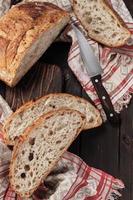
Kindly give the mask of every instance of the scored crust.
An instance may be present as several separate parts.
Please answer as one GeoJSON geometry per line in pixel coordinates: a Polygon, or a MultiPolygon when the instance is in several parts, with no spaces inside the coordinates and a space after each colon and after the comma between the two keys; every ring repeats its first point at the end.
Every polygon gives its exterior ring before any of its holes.
{"type": "Polygon", "coordinates": [[[84,128],[85,129],[93,128],[101,125],[102,123],[102,119],[99,112],[91,103],[84,99],[80,97],[71,95],[72,94],[62,93],[52,93],[50,94],[49,94],[38,99],[34,101],[34,100],[31,101],[26,103],[18,109],[17,110],[16,112],[11,114],[7,120],[6,120],[4,125],[3,128],[4,136],[4,140],[6,144],[13,145],[8,136],[8,132],[7,130],[10,125],[10,124],[15,116],[20,113],[24,111],[28,108],[29,108],[38,103],[43,99],[47,100],[48,99],[56,96],[63,97],[63,96],[66,97],[71,97],[72,99],[76,99],[75,98],[87,105],[88,104],[90,104],[91,107],[93,107],[93,110],[94,108],[97,116],[97,120],[96,118],[94,125],[90,127],[89,123],[88,125],[86,120],[86,124],[84,128]]]}
{"type": "Polygon", "coordinates": [[[127,32],[128,36],[127,39],[124,40],[120,43],[122,44],[115,43],[117,44],[113,45],[111,43],[110,44],[108,40],[108,42],[104,42],[106,41],[98,38],[100,37],[96,36],[92,36],[94,35],[91,33],[89,33],[89,31],[82,21],[81,17],[80,19],[78,14],[79,13],[77,13],[75,8],[77,3],[77,0],[73,0],[73,9],[76,16],[79,21],[83,27],[87,32],[90,38],[99,42],[109,47],[120,47],[126,44],[126,43],[131,36],[131,32],[128,28],[126,24],[119,14],[118,14],[108,2],[107,0],[102,0],[100,1],[109,12],[109,14],[110,12],[112,16],[113,14],[113,16],[117,21],[123,28],[127,32]]]}
{"type": "Polygon", "coordinates": [[[12,7],[0,20],[0,44],[1,48],[0,55],[0,79],[10,86],[14,86],[25,74],[33,65],[40,57],[46,50],[57,36],[59,33],[65,26],[69,21],[69,16],[67,12],[52,4],[47,2],[34,2],[24,3],[22,2],[12,7]]]}
{"type": "Polygon", "coordinates": [[[56,164],[60,159],[63,154],[69,147],[76,138],[80,133],[83,129],[85,121],[85,116],[80,113],[79,111],[68,109],[60,109],[56,111],[52,111],[48,113],[43,115],[30,126],[27,128],[22,136],[18,138],[13,150],[11,161],[9,169],[9,175],[10,185],[13,190],[19,195],[22,197],[30,197],[32,194],[37,188],[44,180],[51,171],[52,171],[56,164]],[[81,123],[81,127],[77,129],[77,132],[70,142],[65,146],[61,152],[61,154],[60,156],[52,166],[47,172],[47,174],[46,172],[38,183],[36,183],[36,186],[28,192],[26,192],[23,196],[23,194],[16,191],[13,185],[14,181],[13,180],[14,175],[13,170],[14,161],[16,158],[18,154],[19,148],[21,148],[21,146],[27,139],[30,134],[32,134],[32,130],[39,126],[43,121],[49,118],[58,112],[59,113],[74,113],[74,112],[78,114],[81,118],[82,122],[81,123]]]}

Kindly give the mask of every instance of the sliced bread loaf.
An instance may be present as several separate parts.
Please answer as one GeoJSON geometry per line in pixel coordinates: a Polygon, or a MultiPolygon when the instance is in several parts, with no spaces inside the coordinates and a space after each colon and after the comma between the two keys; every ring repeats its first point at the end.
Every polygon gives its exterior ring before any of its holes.
{"type": "Polygon", "coordinates": [[[74,12],[79,20],[87,31],[89,36],[93,39],[105,45],[112,47],[116,47],[124,45],[130,37],[131,35],[125,24],[121,18],[113,9],[106,0],[73,0],[73,6],[74,12]]]}
{"type": "Polygon", "coordinates": [[[9,177],[11,186],[14,191],[24,198],[31,196],[32,194],[51,171],[55,166],[57,162],[73,141],[78,135],[83,128],[85,122],[85,118],[80,112],[72,110],[66,109],[59,109],[61,110],[51,112],[46,115],[41,116],[36,122],[26,129],[22,136],[18,139],[16,144],[15,144],[11,161],[9,177]]]}
{"type": "Polygon", "coordinates": [[[4,128],[4,133],[5,143],[10,145],[14,145],[15,141],[16,138],[23,134],[24,130],[43,114],[48,112],[52,110],[58,109],[64,107],[68,107],[66,108],[77,110],[84,114],[86,118],[86,123],[84,129],[87,129],[96,127],[101,125],[102,121],[99,111],[87,101],[85,99],[68,94],[59,93],[57,94],[52,94],[45,96],[34,102],[34,101],[25,104],[9,117],[5,123],[4,128]]]}

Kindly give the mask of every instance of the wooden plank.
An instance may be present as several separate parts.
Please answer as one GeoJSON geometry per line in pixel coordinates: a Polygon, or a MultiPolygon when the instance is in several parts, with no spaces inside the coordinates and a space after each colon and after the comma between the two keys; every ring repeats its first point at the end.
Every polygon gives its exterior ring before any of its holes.
{"type": "Polygon", "coordinates": [[[133,198],[133,98],[132,100],[128,108],[129,109],[124,109],[121,114],[122,122],[121,120],[120,138],[120,159],[119,174],[121,178],[124,182],[126,187],[123,193],[123,199],[126,200],[132,200],[133,198]]]}
{"type": "Polygon", "coordinates": [[[36,99],[50,93],[61,92],[62,90],[62,74],[60,68],[55,65],[50,65],[43,63],[42,63],[39,61],[25,76],[19,83],[16,87],[12,88],[6,87],[5,94],[5,96],[6,100],[13,110],[15,110],[19,107],[26,102],[30,100],[36,99]]]}

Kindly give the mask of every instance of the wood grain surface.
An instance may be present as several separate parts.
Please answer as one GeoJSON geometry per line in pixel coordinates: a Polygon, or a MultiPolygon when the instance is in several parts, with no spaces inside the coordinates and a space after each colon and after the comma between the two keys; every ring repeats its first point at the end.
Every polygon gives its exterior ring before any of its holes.
{"type": "Polygon", "coordinates": [[[15,110],[23,104],[28,101],[34,99],[36,99],[43,96],[44,95],[50,93],[61,92],[62,90],[62,75],[60,69],[55,65],[51,65],[43,63],[39,61],[35,65],[24,77],[15,88],[10,88],[7,86],[6,85],[5,96],[6,100],[13,110],[15,110]]]}
{"type": "MultiPolygon", "coordinates": [[[[88,164],[93,167],[98,168],[107,172],[123,180],[126,188],[123,192],[122,200],[133,200],[133,113],[133,99],[129,106],[121,112],[121,124],[114,128],[107,122],[100,127],[87,131],[80,135],[72,145],[69,150],[74,153],[78,155],[88,164]]],[[[0,82],[0,93],[6,100],[9,104],[13,110],[16,110],[19,106],[28,101],[42,96],[49,93],[54,92],[65,92],[79,96],[84,98],[91,102],[90,98],[86,94],[77,80],[70,69],[67,63],[67,58],[69,50],[71,43],[62,43],[58,42],[53,44],[42,57],[28,73],[15,88],[12,89],[6,86],[4,83],[0,82]]],[[[133,17],[133,0],[124,0],[130,11],[133,17]]]]}

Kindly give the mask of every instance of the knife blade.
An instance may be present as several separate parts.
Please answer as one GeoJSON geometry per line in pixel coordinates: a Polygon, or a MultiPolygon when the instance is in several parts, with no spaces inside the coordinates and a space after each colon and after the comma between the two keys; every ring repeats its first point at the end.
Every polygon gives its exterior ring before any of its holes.
{"type": "Polygon", "coordinates": [[[104,87],[102,83],[102,79],[101,75],[103,72],[103,71],[98,60],[93,51],[87,40],[80,30],[74,25],[72,25],[73,28],[77,37],[79,45],[81,57],[88,74],[93,84],[98,96],[102,106],[104,110],[108,120],[109,120],[111,124],[118,124],[119,122],[119,114],[116,113],[113,106],[110,98],[109,95],[104,87]]]}

